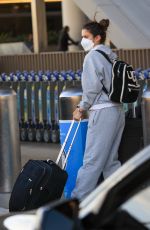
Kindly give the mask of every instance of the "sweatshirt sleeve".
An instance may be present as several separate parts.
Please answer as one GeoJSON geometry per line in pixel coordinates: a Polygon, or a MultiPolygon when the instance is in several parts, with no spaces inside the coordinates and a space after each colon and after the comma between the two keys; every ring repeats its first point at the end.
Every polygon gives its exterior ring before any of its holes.
{"type": "Polygon", "coordinates": [[[100,93],[103,87],[102,82],[104,74],[103,75],[104,69],[102,64],[99,59],[97,63],[97,55],[93,52],[92,51],[88,54],[87,54],[84,60],[83,66],[82,79],[82,87],[83,91],[82,100],[81,100],[79,105],[82,109],[87,110],[92,106],[96,98],[100,93]]]}

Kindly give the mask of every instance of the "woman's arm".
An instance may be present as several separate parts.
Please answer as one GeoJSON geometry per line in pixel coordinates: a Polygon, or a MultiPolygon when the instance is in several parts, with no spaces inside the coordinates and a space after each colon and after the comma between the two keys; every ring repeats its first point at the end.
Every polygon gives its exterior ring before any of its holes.
{"type": "Polygon", "coordinates": [[[103,75],[104,70],[103,66],[99,59],[97,63],[97,56],[95,53],[95,51],[91,51],[85,58],[83,65],[82,80],[82,86],[83,92],[82,99],[80,103],[80,108],[87,110],[92,106],[98,94],[100,94],[102,90],[103,84],[102,86],[102,82],[104,74],[103,75]]]}

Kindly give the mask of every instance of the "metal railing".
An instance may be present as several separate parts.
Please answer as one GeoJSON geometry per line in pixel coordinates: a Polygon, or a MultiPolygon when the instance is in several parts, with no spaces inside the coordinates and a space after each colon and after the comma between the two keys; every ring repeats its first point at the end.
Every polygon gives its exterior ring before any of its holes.
{"type": "MultiPolygon", "coordinates": [[[[57,71],[71,69],[73,70],[82,69],[82,65],[85,54],[85,52],[81,51],[77,52],[52,52],[36,54],[28,54],[16,55],[0,56],[0,73],[4,72],[9,73],[18,70],[22,71],[25,70],[29,71],[32,70],[36,71],[43,70],[52,70],[50,71],[59,70],[57,71]]],[[[150,64],[150,48],[146,49],[133,49],[123,50],[125,49],[115,50],[115,51],[119,57],[121,59],[133,65],[134,69],[135,68],[141,67],[143,69],[149,68],[150,64]]]]}

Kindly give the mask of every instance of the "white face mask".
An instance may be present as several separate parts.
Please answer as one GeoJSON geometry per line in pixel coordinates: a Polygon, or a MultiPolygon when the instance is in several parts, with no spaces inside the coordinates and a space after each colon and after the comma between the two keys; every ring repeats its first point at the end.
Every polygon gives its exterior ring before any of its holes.
{"type": "Polygon", "coordinates": [[[81,41],[81,44],[84,50],[87,51],[91,50],[94,46],[94,44],[92,40],[88,39],[83,37],[81,41]]]}

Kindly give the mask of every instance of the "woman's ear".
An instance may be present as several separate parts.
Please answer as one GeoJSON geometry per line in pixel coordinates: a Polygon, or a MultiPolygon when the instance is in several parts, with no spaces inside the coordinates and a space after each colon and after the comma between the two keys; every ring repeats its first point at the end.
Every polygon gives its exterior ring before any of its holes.
{"type": "Polygon", "coordinates": [[[94,42],[96,43],[100,43],[101,40],[101,36],[100,35],[96,35],[94,38],[94,42]]]}

